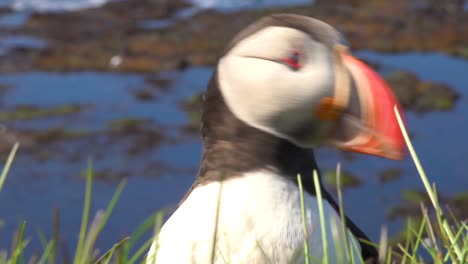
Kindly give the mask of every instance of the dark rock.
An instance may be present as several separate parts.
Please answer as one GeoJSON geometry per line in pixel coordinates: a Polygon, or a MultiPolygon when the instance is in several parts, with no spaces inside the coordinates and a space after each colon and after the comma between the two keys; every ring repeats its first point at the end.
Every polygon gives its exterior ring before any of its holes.
{"type": "Polygon", "coordinates": [[[401,169],[397,168],[391,168],[383,171],[379,174],[379,178],[380,182],[385,183],[393,181],[395,181],[401,178],[403,174],[403,172],[401,169]]]}
{"type": "MultiPolygon", "coordinates": [[[[362,181],[359,177],[354,174],[350,172],[344,171],[342,171],[340,177],[341,175],[341,184],[342,188],[352,187],[356,187],[361,185],[362,181]]],[[[337,177],[336,170],[327,170],[321,175],[323,175],[323,179],[326,184],[332,188],[337,188],[337,177]]]]}
{"type": "Polygon", "coordinates": [[[154,91],[147,89],[144,88],[142,89],[135,90],[131,93],[135,96],[134,97],[141,101],[151,101],[155,99],[156,97],[154,93],[154,91]]]}
{"type": "Polygon", "coordinates": [[[182,129],[183,132],[190,135],[198,135],[200,132],[201,113],[202,107],[203,97],[203,93],[198,93],[193,95],[183,102],[179,104],[179,107],[185,112],[188,117],[189,121],[182,129]]]}
{"type": "Polygon", "coordinates": [[[16,105],[13,109],[0,112],[0,121],[4,121],[27,120],[42,118],[54,117],[59,116],[70,115],[78,113],[88,106],[72,104],[67,105],[62,105],[54,107],[44,108],[31,105],[16,105]]]}
{"type": "Polygon", "coordinates": [[[445,84],[421,81],[416,75],[408,72],[396,71],[386,77],[387,81],[392,88],[404,109],[412,110],[418,113],[424,113],[432,111],[444,111],[451,110],[454,106],[456,102],[460,97],[459,93],[445,84]]]}

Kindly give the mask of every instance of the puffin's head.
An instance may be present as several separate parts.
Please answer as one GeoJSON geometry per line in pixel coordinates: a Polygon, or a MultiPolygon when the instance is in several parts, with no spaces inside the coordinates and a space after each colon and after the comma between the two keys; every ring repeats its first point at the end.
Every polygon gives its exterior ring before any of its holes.
{"type": "Polygon", "coordinates": [[[403,151],[403,139],[394,114],[393,107],[398,104],[390,89],[380,77],[366,65],[349,54],[340,33],[328,24],[312,18],[289,14],[277,14],[259,20],[241,32],[236,36],[219,62],[217,67],[219,86],[225,102],[233,114],[248,125],[285,139],[298,146],[305,148],[311,148],[318,145],[331,145],[343,149],[392,158],[401,158],[403,151]]]}

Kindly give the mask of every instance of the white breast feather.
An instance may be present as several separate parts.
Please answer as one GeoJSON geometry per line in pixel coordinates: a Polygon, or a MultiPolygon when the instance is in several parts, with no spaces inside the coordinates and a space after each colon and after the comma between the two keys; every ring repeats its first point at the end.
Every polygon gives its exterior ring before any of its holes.
{"type": "MultiPolygon", "coordinates": [[[[147,257],[147,263],[168,264],[176,263],[180,264],[191,263],[210,263],[212,251],[216,217],[216,211],[219,194],[221,192],[217,231],[216,254],[214,263],[304,263],[304,233],[299,190],[296,184],[285,178],[271,173],[262,171],[247,174],[224,182],[213,182],[196,188],[163,226],[158,239],[158,247],[154,242],[147,257]],[[154,254],[157,247],[156,260],[154,254]]],[[[309,252],[313,259],[322,260],[323,252],[319,213],[316,197],[305,193],[306,217],[308,234],[309,252]]],[[[335,244],[339,244],[340,255],[346,257],[343,251],[344,240],[339,216],[327,201],[323,201],[328,241],[328,252],[329,263],[340,263],[335,244]]],[[[359,244],[352,234],[348,231],[349,240],[354,251],[355,263],[360,263],[359,259],[360,251],[359,244]]],[[[344,263],[350,263],[349,259],[345,259],[344,263]]]]}

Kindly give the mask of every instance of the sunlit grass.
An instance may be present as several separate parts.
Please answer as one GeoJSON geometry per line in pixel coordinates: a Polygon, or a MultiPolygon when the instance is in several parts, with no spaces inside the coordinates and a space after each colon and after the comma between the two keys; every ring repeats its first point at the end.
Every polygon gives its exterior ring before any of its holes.
{"type": "MultiPolygon", "coordinates": [[[[302,217],[303,223],[303,231],[305,236],[307,236],[308,233],[307,228],[307,223],[305,209],[305,205],[303,191],[301,175],[299,173],[297,176],[297,180],[301,198],[300,200],[301,204],[302,217]]],[[[306,239],[304,242],[304,247],[305,263],[308,264],[310,263],[309,247],[308,242],[306,239]]]]}
{"type": "MultiPolygon", "coordinates": [[[[26,222],[21,222],[12,242],[12,246],[10,252],[0,250],[0,264],[11,264],[34,263],[46,264],[63,263],[83,264],[94,263],[137,263],[144,262],[145,256],[152,242],[156,241],[157,245],[158,233],[162,225],[165,211],[151,216],[131,235],[117,242],[109,249],[100,255],[96,254],[95,243],[108,221],[112,221],[111,214],[125,186],[125,182],[120,184],[105,210],[98,211],[90,222],[90,215],[93,171],[90,163],[86,173],[86,186],[81,225],[76,248],[72,260],[58,260],[58,222],[59,216],[57,212],[54,222],[54,232],[49,240],[44,234],[38,234],[43,246],[42,253],[31,256],[24,255],[31,238],[25,237],[25,231],[28,227],[26,222]],[[137,247],[141,238],[155,229],[155,235],[137,247]]],[[[381,238],[378,245],[379,263],[468,263],[468,226],[466,222],[455,218],[444,211],[439,202],[435,186],[431,184],[418,158],[401,120],[397,109],[395,109],[405,140],[426,191],[430,199],[431,208],[421,205],[422,218],[420,222],[409,221],[405,239],[393,245],[387,238],[387,228],[382,228],[381,238]]],[[[316,188],[320,218],[320,225],[322,237],[323,259],[316,263],[330,263],[327,259],[329,240],[334,241],[340,261],[349,260],[351,264],[357,259],[362,262],[359,256],[353,256],[357,245],[355,240],[349,238],[344,224],[340,226],[325,222],[324,210],[320,200],[322,193],[316,171],[313,176],[303,175],[302,177],[313,177],[316,188]],[[338,236],[326,237],[326,224],[338,230],[344,235],[344,244],[338,236]]],[[[0,179],[0,192],[4,184],[9,170],[18,147],[17,143],[13,148],[4,166],[0,179]]],[[[338,202],[340,206],[339,215],[344,220],[343,203],[341,188],[341,166],[337,165],[337,180],[338,202]]],[[[302,217],[304,222],[304,233],[308,235],[305,210],[307,204],[304,203],[301,175],[297,175],[301,198],[302,217]]],[[[314,263],[315,257],[309,255],[309,249],[314,246],[304,240],[304,249],[305,263],[314,263]]],[[[216,251],[213,249],[211,258],[214,263],[222,263],[224,258],[215,258],[216,251]]],[[[153,258],[157,259],[157,246],[153,258]]],[[[217,240],[213,240],[214,248],[217,240]]]]}
{"type": "Polygon", "coordinates": [[[421,164],[404,125],[397,107],[395,105],[394,111],[398,121],[399,125],[412,158],[420,176],[426,191],[431,200],[432,206],[436,213],[437,224],[431,222],[426,209],[423,207],[422,211],[424,215],[420,228],[417,233],[413,233],[417,230],[410,230],[416,237],[413,245],[413,249],[411,255],[407,248],[399,247],[404,253],[404,259],[408,258],[412,261],[418,261],[417,253],[419,249],[424,249],[432,256],[435,263],[445,263],[450,261],[450,263],[467,263],[468,241],[468,229],[466,223],[454,219],[454,225],[450,227],[445,214],[438,200],[435,184],[431,187],[430,182],[421,164]],[[424,242],[425,238],[422,234],[425,229],[429,235],[430,243],[424,242]],[[440,241],[438,241],[434,234],[435,228],[440,236],[440,241]],[[445,252],[438,247],[438,243],[442,243],[445,249],[445,252]],[[453,230],[454,227],[458,229],[453,230]]]}
{"type": "Polygon", "coordinates": [[[12,163],[16,153],[19,146],[19,143],[15,143],[15,144],[8,157],[1,174],[0,175],[0,193],[2,189],[7,175],[12,163]]]}
{"type": "MultiPolygon", "coordinates": [[[[326,227],[326,223],[325,216],[323,208],[323,201],[320,183],[318,177],[317,173],[314,169],[313,176],[314,184],[317,198],[318,210],[319,208],[320,225],[322,237],[322,242],[323,256],[322,263],[324,264],[328,264],[328,241],[326,227]]],[[[303,193],[301,193],[301,196],[303,196],[303,193]]]]}
{"type": "MultiPolygon", "coordinates": [[[[98,239],[101,232],[107,223],[116,204],[125,186],[125,182],[120,183],[105,210],[98,210],[89,226],[89,221],[92,189],[93,171],[90,162],[86,172],[86,183],[85,196],[80,230],[73,260],[68,259],[64,257],[60,260],[57,259],[58,238],[59,234],[58,220],[59,216],[58,211],[54,217],[54,221],[52,238],[49,241],[44,234],[39,231],[39,239],[44,247],[40,254],[34,254],[27,258],[24,254],[31,238],[25,238],[25,232],[27,225],[25,220],[21,223],[13,238],[11,249],[9,255],[6,250],[0,249],[0,264],[13,264],[34,263],[45,264],[64,263],[83,264],[94,263],[98,264],[113,263],[126,263],[133,264],[144,259],[144,255],[153,241],[152,237],[146,241],[143,245],[138,248],[134,248],[144,234],[148,235],[151,231],[157,218],[162,226],[162,217],[163,211],[157,214],[151,216],[130,236],[119,241],[110,249],[103,254],[99,256],[95,247],[95,244],[98,239]]],[[[15,144],[4,166],[3,171],[0,177],[0,192],[13,160],[15,154],[18,148],[18,144],[15,144]]]]}

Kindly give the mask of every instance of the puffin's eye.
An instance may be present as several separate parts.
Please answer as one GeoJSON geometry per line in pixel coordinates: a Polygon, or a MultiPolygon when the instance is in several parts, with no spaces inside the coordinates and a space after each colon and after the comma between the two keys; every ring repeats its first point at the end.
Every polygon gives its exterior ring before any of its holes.
{"type": "Polygon", "coordinates": [[[302,68],[302,64],[300,64],[300,52],[296,50],[293,50],[289,55],[289,56],[282,58],[281,61],[283,63],[292,69],[297,71],[298,70],[302,68]]]}

